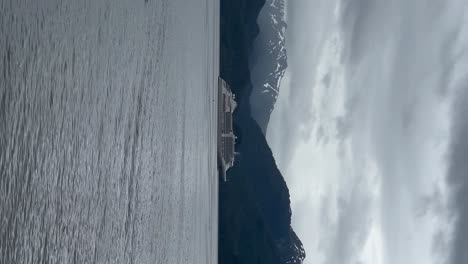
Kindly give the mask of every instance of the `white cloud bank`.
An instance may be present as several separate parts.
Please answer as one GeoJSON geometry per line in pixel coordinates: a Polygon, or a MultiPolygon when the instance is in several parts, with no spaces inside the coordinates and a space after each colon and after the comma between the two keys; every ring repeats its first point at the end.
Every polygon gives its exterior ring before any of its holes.
{"type": "Polygon", "coordinates": [[[267,134],[279,166],[285,176],[291,192],[294,227],[304,243],[307,254],[306,263],[347,264],[459,263],[468,258],[460,252],[466,241],[463,228],[468,212],[461,201],[465,198],[468,166],[460,165],[461,153],[468,153],[468,149],[453,146],[465,146],[463,125],[457,125],[464,118],[468,118],[468,107],[461,107],[468,102],[468,54],[468,2],[459,0],[440,1],[406,0],[387,1],[359,0],[298,0],[288,2],[288,45],[289,65],[269,127],[267,134]]]}

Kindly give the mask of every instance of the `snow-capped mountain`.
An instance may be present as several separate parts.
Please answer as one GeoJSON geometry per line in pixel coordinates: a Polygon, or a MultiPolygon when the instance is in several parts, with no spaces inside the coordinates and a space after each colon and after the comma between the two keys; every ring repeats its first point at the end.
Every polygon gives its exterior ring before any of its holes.
{"type": "Polygon", "coordinates": [[[285,33],[287,25],[285,21],[285,0],[267,0],[267,1],[259,16],[257,21],[260,28],[260,34],[254,44],[254,50],[251,60],[252,79],[254,87],[251,97],[252,112],[265,135],[270,116],[276,102],[279,92],[280,83],[285,73],[287,66],[287,58],[285,33]]]}
{"type": "Polygon", "coordinates": [[[284,1],[258,0],[222,0],[221,5],[221,20],[220,75],[230,84],[238,103],[238,108],[233,116],[236,127],[236,135],[240,137],[236,149],[241,155],[232,169],[228,172],[231,180],[225,184],[220,184],[219,191],[220,198],[219,223],[219,263],[258,263],[281,264],[301,264],[305,257],[304,247],[291,226],[292,210],[289,190],[283,176],[277,166],[273,154],[259,125],[252,117],[252,106],[249,102],[247,96],[252,94],[258,98],[253,107],[266,116],[264,124],[268,123],[269,116],[277,97],[279,84],[286,68],[285,34],[284,1]],[[260,10],[266,3],[262,16],[258,18],[260,10]],[[265,92],[264,84],[272,88],[265,92]],[[256,102],[264,102],[263,107],[256,102]],[[262,23],[259,27],[255,22],[262,23]],[[252,79],[256,81],[255,86],[252,79]]]}

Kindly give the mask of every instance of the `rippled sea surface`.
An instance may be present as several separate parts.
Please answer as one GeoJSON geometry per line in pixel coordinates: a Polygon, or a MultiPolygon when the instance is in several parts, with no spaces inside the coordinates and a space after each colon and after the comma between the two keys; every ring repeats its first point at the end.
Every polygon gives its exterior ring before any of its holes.
{"type": "Polygon", "coordinates": [[[0,263],[195,263],[208,264],[217,262],[217,225],[216,122],[216,87],[218,72],[219,0],[0,0],[0,263]]]}

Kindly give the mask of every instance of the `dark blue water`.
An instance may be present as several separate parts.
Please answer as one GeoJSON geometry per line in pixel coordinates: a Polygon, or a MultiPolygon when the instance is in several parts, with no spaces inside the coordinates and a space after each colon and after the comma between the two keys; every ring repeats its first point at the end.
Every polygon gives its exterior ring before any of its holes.
{"type": "Polygon", "coordinates": [[[164,1],[96,0],[0,0],[0,263],[217,263],[217,224],[216,123],[216,87],[218,72],[218,0],[197,1],[169,0],[164,1]]]}

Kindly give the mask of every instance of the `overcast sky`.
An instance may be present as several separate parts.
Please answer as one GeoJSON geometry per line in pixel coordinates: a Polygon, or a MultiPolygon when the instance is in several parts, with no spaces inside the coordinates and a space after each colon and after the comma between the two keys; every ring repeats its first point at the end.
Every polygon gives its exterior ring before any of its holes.
{"type": "Polygon", "coordinates": [[[286,178],[291,194],[294,227],[304,244],[307,254],[306,263],[316,264],[393,264],[438,263],[459,264],[468,263],[468,119],[468,0],[289,0],[287,42],[289,67],[281,86],[279,98],[271,119],[267,135],[280,168],[286,178]]]}

